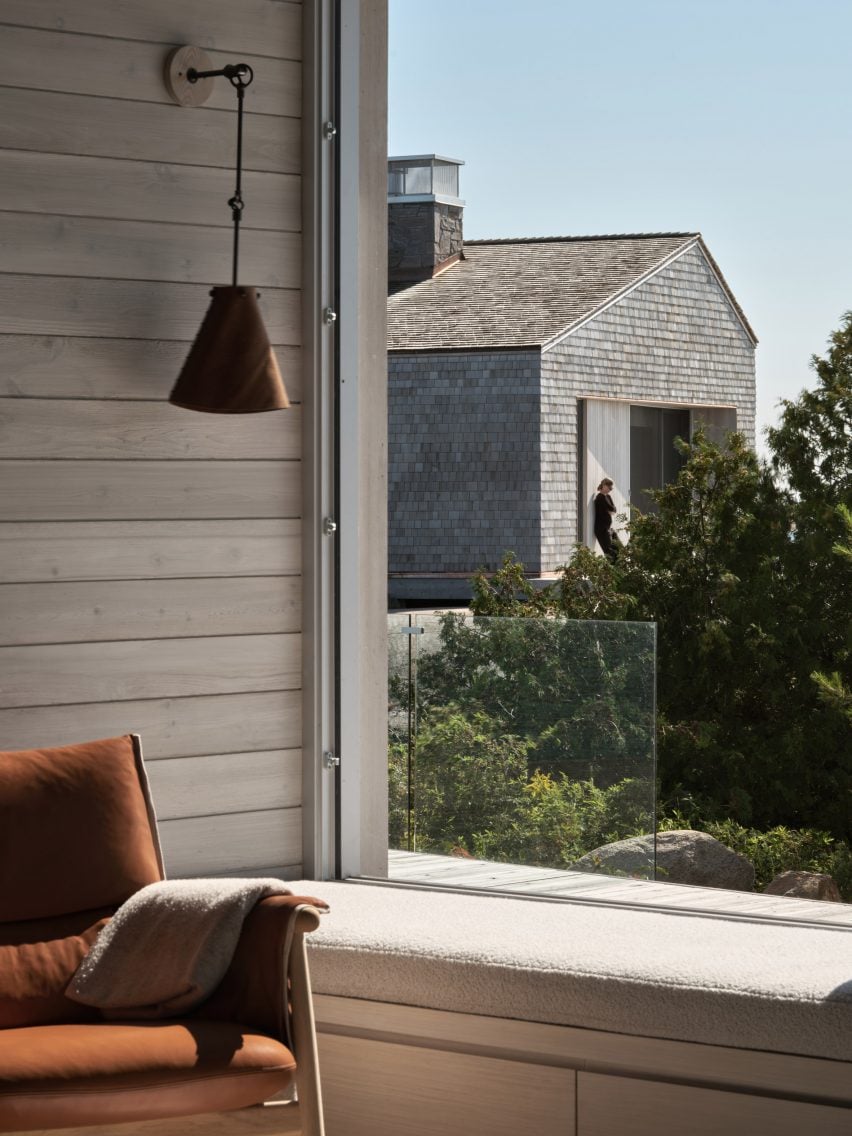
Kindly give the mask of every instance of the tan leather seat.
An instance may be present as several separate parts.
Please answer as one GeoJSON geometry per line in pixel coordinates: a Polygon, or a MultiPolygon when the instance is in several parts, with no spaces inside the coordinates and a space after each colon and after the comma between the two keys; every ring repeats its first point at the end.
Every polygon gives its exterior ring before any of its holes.
{"type": "Polygon", "coordinates": [[[280,1041],[234,1023],[190,1019],[164,1022],[43,1025],[0,1031],[0,1131],[22,1131],[103,1123],[118,1123],[240,1108],[270,1097],[288,1085],[296,1065],[293,1056],[280,1041]]]}

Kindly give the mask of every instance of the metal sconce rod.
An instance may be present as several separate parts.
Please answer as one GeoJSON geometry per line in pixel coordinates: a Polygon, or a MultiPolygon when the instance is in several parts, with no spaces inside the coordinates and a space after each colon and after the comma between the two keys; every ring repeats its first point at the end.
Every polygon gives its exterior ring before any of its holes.
{"type": "Polygon", "coordinates": [[[194,85],[205,78],[217,78],[224,77],[233,86],[236,93],[236,186],[233,197],[228,199],[234,226],[234,253],[231,283],[236,288],[237,269],[240,261],[240,223],[242,219],[244,203],[242,190],[243,178],[243,104],[245,96],[245,87],[249,86],[254,77],[254,72],[248,64],[229,64],[217,70],[200,70],[196,67],[186,67],[186,82],[194,85]]]}
{"type": "Polygon", "coordinates": [[[232,286],[236,287],[238,282],[238,266],[240,225],[244,203],[241,192],[244,96],[245,90],[251,83],[254,77],[252,68],[245,62],[226,66],[218,70],[199,71],[193,67],[187,68],[186,79],[191,84],[196,84],[199,80],[226,77],[236,90],[238,103],[236,174],[236,182],[235,193],[228,201],[232,214],[234,229],[233,243],[232,286]]]}

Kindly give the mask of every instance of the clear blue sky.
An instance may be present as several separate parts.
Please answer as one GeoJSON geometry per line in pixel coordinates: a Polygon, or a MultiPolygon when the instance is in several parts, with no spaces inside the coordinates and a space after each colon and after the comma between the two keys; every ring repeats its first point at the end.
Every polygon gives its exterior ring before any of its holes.
{"type": "Polygon", "coordinates": [[[700,230],[757,333],[758,430],[777,419],[777,401],[814,384],[809,356],[824,353],[828,336],[852,304],[852,0],[611,0],[597,4],[571,0],[390,0],[389,153],[438,153],[463,160],[461,196],[466,200],[465,233],[469,238],[700,230]]]}

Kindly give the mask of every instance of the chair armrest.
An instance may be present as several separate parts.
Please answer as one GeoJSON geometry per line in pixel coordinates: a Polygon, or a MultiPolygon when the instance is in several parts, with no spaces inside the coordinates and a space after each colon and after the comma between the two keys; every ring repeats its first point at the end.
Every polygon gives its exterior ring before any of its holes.
{"type": "Polygon", "coordinates": [[[234,956],[224,977],[214,993],[189,1016],[198,1018],[232,1021],[252,1026],[288,1044],[288,1028],[285,1014],[288,1002],[287,971],[289,951],[294,937],[315,929],[319,921],[319,913],[327,909],[325,902],[312,897],[281,895],[262,899],[246,917],[234,956]]]}

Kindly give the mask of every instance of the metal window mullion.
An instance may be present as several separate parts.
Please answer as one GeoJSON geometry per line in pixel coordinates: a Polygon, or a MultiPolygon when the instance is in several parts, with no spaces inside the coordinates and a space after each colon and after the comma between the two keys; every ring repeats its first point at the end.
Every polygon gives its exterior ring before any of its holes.
{"type": "Polygon", "coordinates": [[[334,0],[319,0],[305,7],[304,164],[303,226],[305,251],[304,270],[304,510],[304,674],[303,855],[305,874],[320,880],[335,875],[335,810],[336,768],[324,759],[324,754],[337,752],[336,660],[337,654],[336,535],[329,519],[336,515],[336,433],[335,410],[336,360],[336,324],[324,315],[336,307],[335,251],[337,202],[335,141],[326,128],[334,109],[335,75],[334,0]]]}
{"type": "Polygon", "coordinates": [[[338,401],[341,426],[338,441],[340,508],[339,562],[340,570],[338,664],[341,677],[338,706],[341,735],[341,766],[339,771],[338,870],[342,877],[361,874],[361,699],[362,648],[360,634],[361,569],[359,484],[360,480],[359,373],[361,317],[359,307],[359,170],[360,150],[359,127],[360,103],[359,75],[360,3],[349,0],[339,2],[339,87],[340,121],[338,131],[339,186],[338,283],[340,313],[339,328],[340,373],[338,379],[338,401]]]}

